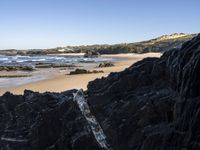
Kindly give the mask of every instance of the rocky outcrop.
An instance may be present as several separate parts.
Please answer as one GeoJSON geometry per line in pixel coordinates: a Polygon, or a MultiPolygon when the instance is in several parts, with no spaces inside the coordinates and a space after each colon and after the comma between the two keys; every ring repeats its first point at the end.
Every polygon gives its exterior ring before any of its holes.
{"type": "Polygon", "coordinates": [[[105,73],[101,70],[91,70],[93,71],[82,69],[77,69],[75,70],[70,72],[69,75],[73,75],[82,74],[90,74],[101,73],[105,73]]]}
{"type": "Polygon", "coordinates": [[[90,130],[88,130],[88,125],[86,120],[83,116],[77,104],[73,101],[73,97],[72,93],[77,92],[74,90],[59,94],[57,93],[46,93],[42,94],[36,93],[29,91],[25,91],[24,96],[15,96],[9,93],[4,94],[0,99],[0,115],[1,113],[0,122],[0,137],[1,135],[0,145],[2,150],[64,150],[62,149],[71,150],[80,150],[101,149],[92,135],[90,130]]]}
{"type": "Polygon", "coordinates": [[[104,62],[100,63],[98,67],[100,68],[107,67],[113,67],[115,65],[111,62],[104,62]]]}
{"type": "Polygon", "coordinates": [[[200,35],[183,45],[182,49],[176,49],[166,52],[160,59],[154,58],[148,58],[133,65],[131,67],[120,73],[112,73],[106,78],[98,79],[88,84],[88,100],[90,107],[100,123],[105,133],[111,142],[110,143],[113,148],[120,150],[126,149],[151,150],[195,150],[200,149],[199,143],[200,129],[198,125],[200,121],[199,113],[200,109],[199,105],[200,101],[199,95],[200,95],[200,45],[200,35]]]}
{"type": "Polygon", "coordinates": [[[174,49],[167,52],[160,58],[147,58],[134,64],[120,73],[112,73],[106,78],[97,79],[89,83],[87,91],[78,93],[74,96],[72,95],[78,91],[73,90],[62,93],[47,93],[41,94],[28,91],[22,96],[17,96],[7,93],[0,97],[0,145],[3,150],[24,150],[41,150],[45,149],[50,150],[60,150],[64,149],[71,150],[95,150],[102,149],[125,150],[196,150],[200,149],[200,143],[199,139],[200,135],[200,58],[200,34],[190,41],[184,44],[181,49],[174,49]],[[87,97],[83,96],[87,93],[87,97]]]}
{"type": "Polygon", "coordinates": [[[35,69],[31,66],[0,66],[0,71],[34,71],[35,69]]]}
{"type": "Polygon", "coordinates": [[[85,58],[93,58],[101,56],[99,55],[101,54],[95,51],[87,51],[84,55],[85,58]]]}
{"type": "Polygon", "coordinates": [[[80,66],[73,64],[67,64],[69,63],[63,64],[50,64],[46,63],[48,64],[38,63],[35,65],[35,68],[71,68],[80,67],[80,66]]]}

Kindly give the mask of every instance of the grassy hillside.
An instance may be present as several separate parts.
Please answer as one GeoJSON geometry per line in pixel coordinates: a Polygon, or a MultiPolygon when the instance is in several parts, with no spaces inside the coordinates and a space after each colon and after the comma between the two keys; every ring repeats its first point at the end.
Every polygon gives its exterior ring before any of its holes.
{"type": "Polygon", "coordinates": [[[93,51],[97,52],[101,54],[109,54],[128,53],[137,53],[156,52],[162,52],[175,48],[180,48],[183,43],[189,40],[195,36],[197,35],[195,34],[184,34],[183,33],[179,34],[165,35],[151,40],[133,43],[127,43],[111,45],[98,45],[78,46],[72,46],[60,47],[49,49],[43,49],[23,50],[6,50],[0,51],[0,54],[4,54],[13,55],[17,54],[26,55],[36,55],[47,54],[66,53],[78,53],[82,52],[84,53],[89,51],[93,51]]]}

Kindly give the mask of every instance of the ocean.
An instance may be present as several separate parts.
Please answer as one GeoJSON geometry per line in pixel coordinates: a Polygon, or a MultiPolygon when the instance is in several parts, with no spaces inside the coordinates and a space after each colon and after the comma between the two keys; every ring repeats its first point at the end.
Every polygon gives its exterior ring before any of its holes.
{"type": "Polygon", "coordinates": [[[111,61],[111,58],[100,58],[102,57],[94,58],[85,58],[82,56],[73,57],[55,56],[20,56],[21,55],[12,56],[0,55],[0,66],[34,66],[39,63],[42,64],[57,64],[74,63],[83,63],[96,62],[111,61]]]}
{"type": "MultiPolygon", "coordinates": [[[[96,63],[100,62],[109,61],[113,61],[113,58],[105,58],[101,57],[95,58],[85,58],[82,56],[56,56],[43,55],[45,56],[19,56],[21,55],[12,56],[0,55],[0,66],[30,66],[34,68],[36,65],[49,64],[76,64],[80,62],[81,66],[85,66],[96,65],[96,63]]],[[[9,78],[6,77],[0,78],[0,89],[3,88],[14,87],[34,82],[45,80],[50,78],[49,75],[55,72],[62,72],[62,71],[67,73],[66,70],[62,70],[55,68],[50,68],[43,70],[37,69],[33,71],[29,72],[30,71],[20,71],[10,72],[15,74],[16,75],[30,75],[32,76],[22,77],[15,77],[9,78]]],[[[3,74],[8,74],[4,72],[3,74]]]]}

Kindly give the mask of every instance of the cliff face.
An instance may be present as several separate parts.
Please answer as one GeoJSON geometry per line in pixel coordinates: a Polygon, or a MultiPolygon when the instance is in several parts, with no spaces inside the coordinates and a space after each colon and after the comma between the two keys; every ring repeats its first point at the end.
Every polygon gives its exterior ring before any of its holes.
{"type": "Polygon", "coordinates": [[[88,84],[88,100],[92,110],[101,124],[110,141],[111,146],[115,149],[138,149],[142,150],[181,149],[200,149],[199,142],[200,129],[198,125],[200,122],[199,108],[200,100],[199,96],[200,92],[200,35],[183,45],[181,49],[177,49],[166,52],[160,59],[154,58],[148,58],[133,65],[131,67],[120,73],[112,73],[106,78],[98,79],[88,84]]]}
{"type": "Polygon", "coordinates": [[[105,149],[121,150],[200,150],[199,136],[200,137],[200,61],[200,34],[190,41],[185,43],[181,49],[176,49],[166,52],[160,59],[156,58],[147,58],[135,64],[119,73],[111,73],[107,78],[97,79],[88,84],[88,91],[85,92],[87,99],[79,105],[73,100],[73,94],[76,90],[69,91],[62,93],[47,93],[41,94],[28,91],[22,96],[17,96],[7,93],[0,98],[0,134],[1,138],[0,143],[1,149],[18,150],[45,150],[61,150],[65,149],[70,150],[89,150],[104,149],[99,145],[102,141],[109,144],[105,149]],[[85,109],[85,113],[81,112],[81,108],[85,109]],[[100,130],[105,136],[101,137],[100,130]],[[99,142],[94,138],[98,137],[99,142]],[[95,136],[91,130],[95,131],[95,136]]]}

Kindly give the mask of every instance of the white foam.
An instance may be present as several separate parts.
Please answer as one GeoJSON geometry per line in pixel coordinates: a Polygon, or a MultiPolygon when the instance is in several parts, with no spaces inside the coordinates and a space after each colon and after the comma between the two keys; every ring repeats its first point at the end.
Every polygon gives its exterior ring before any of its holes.
{"type": "Polygon", "coordinates": [[[66,57],[52,56],[22,56],[18,55],[14,56],[6,56],[0,55],[0,66],[1,64],[14,65],[27,65],[26,63],[28,62],[30,66],[35,65],[35,62],[53,63],[75,63],[82,62],[82,63],[95,62],[110,61],[113,59],[109,58],[101,58],[103,57],[96,58],[92,58],[74,57],[70,57],[64,58],[66,57]]]}

